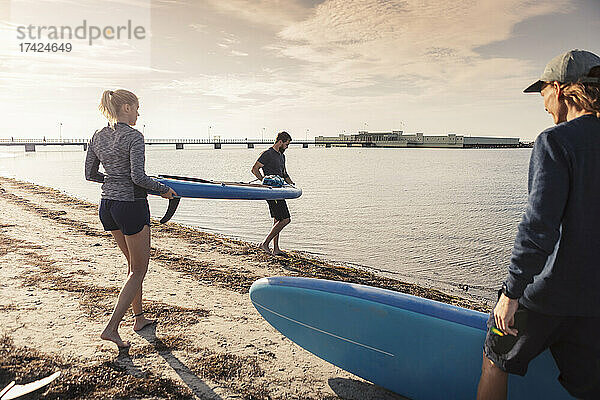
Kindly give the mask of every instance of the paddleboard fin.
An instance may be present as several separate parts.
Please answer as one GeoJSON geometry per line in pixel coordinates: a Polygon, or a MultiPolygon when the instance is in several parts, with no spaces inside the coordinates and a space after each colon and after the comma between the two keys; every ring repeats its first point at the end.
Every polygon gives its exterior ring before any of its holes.
{"type": "Polygon", "coordinates": [[[175,196],[171,199],[169,199],[169,204],[166,212],[164,216],[161,218],[160,223],[163,224],[169,221],[177,210],[181,197],[177,196],[175,196]]]}

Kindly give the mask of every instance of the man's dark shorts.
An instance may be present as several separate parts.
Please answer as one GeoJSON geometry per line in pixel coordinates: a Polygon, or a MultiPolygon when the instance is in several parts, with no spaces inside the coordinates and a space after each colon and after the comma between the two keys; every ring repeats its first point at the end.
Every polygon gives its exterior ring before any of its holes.
{"type": "Polygon", "coordinates": [[[100,219],[105,231],[119,230],[125,235],[133,235],[140,232],[145,225],[150,225],[150,211],[147,199],[137,199],[133,201],[122,201],[106,199],[101,199],[99,214],[100,219]]]}
{"type": "Polygon", "coordinates": [[[600,325],[600,318],[568,317],[551,316],[535,312],[520,305],[515,316],[515,327],[520,332],[516,338],[511,335],[501,336],[493,332],[492,328],[497,329],[492,312],[487,322],[488,330],[484,346],[485,356],[505,372],[525,376],[529,362],[547,348],[549,348],[560,371],[559,381],[574,397],[586,399],[600,399],[600,343],[599,339],[600,325]]]}
{"type": "Polygon", "coordinates": [[[290,213],[285,200],[266,200],[269,206],[270,212],[271,217],[278,221],[281,221],[285,219],[290,218],[290,213]]]}

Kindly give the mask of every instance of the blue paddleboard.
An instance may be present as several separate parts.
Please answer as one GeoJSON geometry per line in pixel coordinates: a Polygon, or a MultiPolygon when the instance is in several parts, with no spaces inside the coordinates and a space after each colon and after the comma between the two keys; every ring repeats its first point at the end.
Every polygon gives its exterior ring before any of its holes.
{"type": "MultiPolygon", "coordinates": [[[[279,200],[299,198],[302,194],[302,190],[291,185],[285,184],[281,187],[276,187],[259,184],[231,182],[224,182],[212,181],[196,178],[165,175],[160,175],[157,177],[152,177],[157,181],[173,189],[176,193],[177,197],[170,199],[168,208],[165,214],[159,222],[166,223],[174,214],[179,204],[181,198],[185,197],[192,198],[218,199],[243,200],[279,200]]],[[[159,195],[159,192],[149,191],[148,193],[154,195],[159,195]]]]}
{"type": "MultiPolygon", "coordinates": [[[[474,399],[481,370],[483,346],[486,332],[487,314],[393,291],[355,284],[316,279],[292,277],[271,277],[255,281],[250,290],[251,301],[262,316],[281,333],[311,353],[347,371],[413,400],[474,399]]],[[[523,377],[511,375],[509,379],[509,399],[572,399],[557,380],[559,372],[548,350],[530,363],[527,375],[523,377]]]]}
{"type": "Polygon", "coordinates": [[[215,199],[250,200],[273,200],[292,199],[300,197],[302,193],[301,189],[287,184],[282,187],[275,187],[259,184],[250,184],[230,182],[224,182],[210,181],[193,178],[178,177],[181,179],[173,179],[159,176],[156,180],[170,187],[176,192],[179,197],[215,199]]]}

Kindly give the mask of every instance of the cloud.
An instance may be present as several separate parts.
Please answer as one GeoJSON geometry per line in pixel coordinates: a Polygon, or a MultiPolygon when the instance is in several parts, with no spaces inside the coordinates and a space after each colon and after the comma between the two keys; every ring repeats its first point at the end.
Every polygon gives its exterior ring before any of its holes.
{"type": "Polygon", "coordinates": [[[256,104],[260,97],[260,102],[265,103],[277,98],[299,97],[305,88],[303,84],[276,78],[264,77],[253,77],[247,74],[231,75],[225,76],[201,75],[193,78],[181,79],[175,79],[167,83],[157,83],[151,86],[151,90],[162,91],[166,90],[193,96],[208,96],[221,99],[229,103],[233,103],[239,106],[256,104]]]}
{"type": "Polygon", "coordinates": [[[270,50],[278,50],[282,56],[311,64],[304,70],[309,71],[314,79],[335,84],[366,84],[384,79],[399,79],[410,76],[424,86],[432,87],[444,83],[444,87],[468,84],[470,79],[481,80],[485,78],[506,79],[515,75],[515,71],[528,72],[529,66],[522,61],[505,59],[485,60],[473,50],[479,46],[509,38],[514,25],[533,16],[567,10],[568,1],[541,2],[524,2],[520,0],[483,0],[467,3],[463,0],[435,1],[410,0],[393,2],[382,0],[330,0],[318,6],[308,18],[291,24],[279,32],[280,42],[270,50]]]}
{"type": "MultiPolygon", "coordinates": [[[[504,87],[507,92],[521,86],[539,67],[515,58],[485,58],[474,50],[486,44],[509,39],[515,25],[531,17],[570,10],[569,1],[482,0],[469,2],[461,0],[408,0],[400,1],[378,0],[328,0],[313,8],[305,6],[298,1],[281,2],[276,0],[232,0],[212,3],[215,8],[234,17],[255,23],[269,24],[277,29],[275,40],[261,50],[280,59],[282,63],[297,66],[280,72],[283,80],[296,80],[304,85],[307,91],[328,87],[330,94],[344,92],[339,90],[375,87],[390,84],[402,92],[403,86],[396,83],[406,81],[406,92],[421,97],[435,96],[442,91],[451,91],[466,96],[482,94],[497,87],[504,87]]],[[[223,41],[218,45],[227,49],[229,44],[223,41]]]]}
{"type": "Polygon", "coordinates": [[[182,0],[153,0],[152,4],[153,8],[155,6],[180,6],[178,7],[187,6],[194,4],[190,1],[182,0]]]}
{"type": "Polygon", "coordinates": [[[242,19],[257,25],[277,27],[284,27],[288,25],[302,20],[312,13],[312,9],[302,5],[300,1],[296,0],[229,0],[225,1],[221,0],[208,0],[215,10],[230,16],[242,19]]]}
{"type": "Polygon", "coordinates": [[[206,33],[207,31],[208,25],[198,23],[195,23],[187,25],[194,30],[199,32],[206,33]]]}
{"type": "MultiPolygon", "coordinates": [[[[44,109],[62,113],[65,103],[95,101],[100,87],[132,87],[145,98],[145,107],[163,110],[152,115],[155,121],[169,121],[170,110],[215,119],[221,118],[234,130],[244,128],[252,120],[289,122],[301,126],[316,118],[325,129],[350,128],[369,120],[369,129],[376,129],[376,121],[386,128],[398,118],[421,129],[440,130],[439,126],[487,130],[500,102],[511,101],[502,108],[519,111],[519,100],[513,101],[515,88],[519,89],[539,73],[539,66],[516,58],[485,57],[476,50],[488,44],[510,40],[515,25],[535,16],[568,11],[569,1],[498,0],[415,0],[395,1],[373,0],[328,0],[320,3],[304,0],[211,0],[182,3],[166,0],[156,0],[151,5],[168,8],[168,12],[152,12],[153,45],[145,50],[138,49],[125,42],[114,45],[100,41],[67,55],[37,54],[29,57],[14,51],[13,45],[0,47],[0,100],[17,115],[38,102],[45,102],[44,109]],[[184,38],[193,31],[201,32],[193,40],[165,41],[167,37],[184,38]],[[481,114],[463,117],[474,110],[481,114]]],[[[9,32],[13,41],[15,25],[0,24],[0,35],[9,32]]],[[[66,14],[68,7],[57,14],[47,13],[52,18],[66,14]]],[[[506,128],[496,122],[496,132],[506,128]]],[[[181,118],[182,127],[187,121],[185,116],[181,118]]],[[[542,31],[534,37],[544,38],[542,31]]]]}
{"type": "MultiPolygon", "coordinates": [[[[135,7],[149,9],[155,6],[150,0],[104,0],[101,2],[87,1],[89,2],[83,2],[79,0],[19,0],[19,6],[23,6],[28,3],[32,5],[32,7],[38,7],[48,5],[55,6],[59,4],[75,7],[79,9],[88,9],[93,10],[100,6],[104,8],[121,4],[130,7],[135,7]]],[[[168,4],[169,3],[173,3],[172,1],[160,0],[159,5],[162,3],[168,4]]]]}
{"type": "Polygon", "coordinates": [[[223,32],[223,36],[221,39],[220,37],[221,43],[217,43],[217,46],[227,49],[233,46],[233,45],[237,45],[241,44],[239,39],[236,35],[229,33],[223,32]]]}
{"type": "Polygon", "coordinates": [[[190,98],[196,96],[205,97],[212,106],[228,104],[227,115],[272,115],[303,118],[323,114],[324,124],[336,124],[333,120],[341,118],[347,121],[375,116],[386,123],[401,115],[404,120],[409,114],[425,129],[440,129],[430,116],[433,112],[441,119],[448,119],[443,127],[456,126],[458,130],[466,128],[495,132],[488,120],[498,109],[517,110],[520,99],[506,101],[538,72],[539,66],[517,58],[485,57],[476,51],[483,45],[510,39],[516,24],[537,16],[570,11],[569,0],[546,1],[498,0],[462,1],[413,0],[399,1],[369,0],[328,0],[315,7],[304,6],[298,1],[285,2],[262,0],[248,1],[232,0],[225,2],[211,2],[214,8],[231,17],[268,27],[274,34],[271,42],[261,48],[262,53],[247,50],[246,38],[235,46],[237,51],[249,54],[248,62],[257,64],[253,57],[258,54],[271,68],[255,74],[219,74],[190,77],[171,82],[165,87],[190,98]],[[474,116],[466,121],[461,115],[475,109],[486,118],[474,116]]]}

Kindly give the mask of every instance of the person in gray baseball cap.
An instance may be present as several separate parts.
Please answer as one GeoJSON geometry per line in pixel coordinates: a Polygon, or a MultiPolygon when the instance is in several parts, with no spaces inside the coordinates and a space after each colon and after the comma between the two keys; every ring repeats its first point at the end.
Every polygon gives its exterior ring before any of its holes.
{"type": "Polygon", "coordinates": [[[499,300],[488,320],[488,332],[485,340],[482,369],[477,398],[481,400],[506,399],[508,373],[525,376],[530,361],[549,348],[560,372],[559,381],[569,394],[577,398],[600,399],[600,265],[600,56],[584,50],[571,50],[552,59],[547,65],[540,79],[525,89],[525,93],[538,92],[543,98],[545,110],[552,115],[555,126],[544,130],[536,139],[530,158],[527,207],[519,226],[506,278],[499,292],[499,300]]]}

